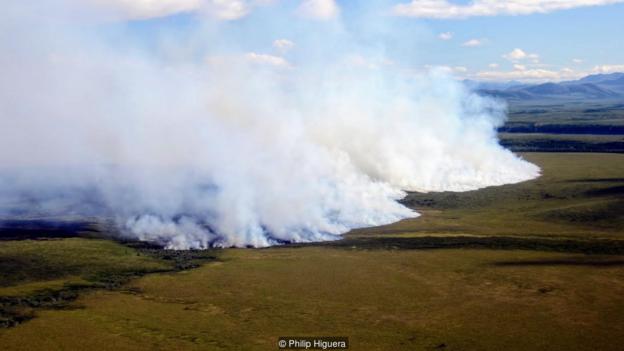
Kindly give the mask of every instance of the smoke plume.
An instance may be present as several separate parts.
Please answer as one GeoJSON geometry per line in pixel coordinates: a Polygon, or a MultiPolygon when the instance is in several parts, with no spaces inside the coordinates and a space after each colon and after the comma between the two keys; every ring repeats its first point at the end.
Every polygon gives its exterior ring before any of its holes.
{"type": "MultiPolygon", "coordinates": [[[[495,131],[505,120],[505,107],[499,102],[476,95],[442,70],[415,72],[386,58],[378,42],[368,43],[342,23],[337,10],[321,22],[300,16],[300,8],[257,2],[257,12],[227,21],[207,10],[167,20],[124,21],[117,9],[104,8],[99,1],[45,0],[34,2],[7,0],[0,15],[0,211],[1,217],[94,215],[113,219],[123,234],[179,249],[218,246],[265,246],[288,242],[331,240],[352,228],[390,223],[417,214],[396,202],[408,191],[463,191],[535,178],[540,170],[500,146],[495,131]]],[[[393,31],[391,22],[376,37],[393,31]]]]}

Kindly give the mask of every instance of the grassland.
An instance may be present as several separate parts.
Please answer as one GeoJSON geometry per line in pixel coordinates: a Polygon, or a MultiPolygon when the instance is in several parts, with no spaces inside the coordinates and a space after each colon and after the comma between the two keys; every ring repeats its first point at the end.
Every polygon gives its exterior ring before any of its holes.
{"type": "Polygon", "coordinates": [[[624,336],[624,306],[621,302],[624,291],[624,270],[614,259],[525,251],[464,250],[413,251],[372,250],[368,251],[311,247],[298,249],[228,250],[222,252],[221,262],[183,273],[147,276],[130,284],[126,292],[99,291],[77,300],[78,309],[45,312],[29,323],[2,332],[1,339],[7,349],[30,350],[70,349],[125,350],[275,350],[277,337],[281,335],[348,335],[354,350],[400,350],[437,349],[460,350],[619,350],[624,336]]]}
{"type": "Polygon", "coordinates": [[[549,152],[590,152],[613,153],[624,153],[624,135],[599,135],[577,134],[558,134],[536,133],[500,133],[499,136],[502,145],[516,152],[533,152],[546,150],[549,152]]]}
{"type": "Polygon", "coordinates": [[[583,131],[583,134],[615,134],[608,131],[620,130],[624,125],[624,106],[619,100],[612,103],[596,102],[567,102],[559,104],[547,101],[540,104],[534,102],[526,103],[516,102],[509,107],[509,119],[502,129],[504,131],[529,132],[549,132],[558,134],[565,133],[574,133],[573,131],[583,131]]]}
{"type": "MultiPolygon", "coordinates": [[[[66,261],[74,255],[76,262],[91,262],[87,271],[77,268],[65,269],[69,273],[44,281],[30,273],[9,283],[2,289],[23,289],[37,289],[35,284],[62,285],[78,276],[92,276],[111,253],[120,272],[133,265],[167,272],[149,274],[110,289],[93,289],[80,293],[67,309],[36,309],[36,318],[12,328],[0,330],[0,345],[7,350],[265,350],[275,349],[278,335],[349,335],[352,350],[620,350],[624,340],[624,263],[622,193],[624,186],[624,154],[596,154],[530,153],[522,156],[542,167],[544,176],[534,181],[464,193],[409,194],[404,202],[423,213],[422,217],[387,226],[353,231],[343,241],[262,249],[230,249],[212,252],[218,259],[193,270],[171,270],[172,263],[154,251],[95,239],[61,239],[44,241],[0,242],[6,252],[20,253],[19,257],[35,257],[36,245],[65,245],[73,242],[77,251],[58,256],[59,267],[75,267],[66,261]],[[86,254],[78,240],[90,243],[99,259],[86,254]]],[[[42,254],[40,260],[50,260],[55,255],[42,254]]]]}
{"type": "Polygon", "coordinates": [[[176,271],[197,266],[201,263],[214,258],[210,251],[177,253],[166,250],[157,250],[146,245],[131,243],[122,244],[113,240],[77,238],[33,240],[13,240],[0,242],[0,327],[12,327],[34,318],[36,311],[43,308],[52,309],[72,308],[70,303],[78,297],[79,293],[95,289],[116,289],[131,279],[148,273],[176,271]]]}
{"type": "Polygon", "coordinates": [[[534,152],[538,151],[559,152],[624,152],[624,110],[621,101],[615,101],[610,103],[600,102],[577,102],[555,103],[545,100],[542,104],[517,102],[510,106],[509,119],[505,125],[499,129],[501,142],[505,146],[516,152],[534,152]]]}

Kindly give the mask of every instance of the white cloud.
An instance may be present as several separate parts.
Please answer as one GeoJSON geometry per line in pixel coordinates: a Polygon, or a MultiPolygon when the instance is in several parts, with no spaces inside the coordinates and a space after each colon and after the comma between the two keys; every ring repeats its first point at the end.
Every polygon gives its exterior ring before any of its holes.
{"type": "Polygon", "coordinates": [[[472,39],[467,41],[462,44],[463,47],[476,47],[481,46],[483,45],[483,41],[478,39],[472,39]]]}
{"type": "Polygon", "coordinates": [[[502,55],[502,57],[512,62],[518,62],[524,60],[528,60],[535,64],[539,63],[539,55],[534,53],[527,53],[521,49],[517,48],[506,54],[502,55]]]}
{"type": "Polygon", "coordinates": [[[89,0],[96,6],[112,11],[116,15],[126,19],[143,19],[168,16],[180,13],[197,11],[202,5],[202,0],[147,0],[143,1],[129,0],[89,0]]]}
{"type": "Polygon", "coordinates": [[[445,40],[445,41],[449,40],[453,38],[453,33],[451,32],[443,32],[438,35],[438,38],[441,40],[445,40]]]}
{"type": "Polygon", "coordinates": [[[124,19],[144,19],[164,17],[182,13],[197,12],[203,12],[213,17],[223,20],[233,20],[241,18],[249,14],[253,7],[273,4],[275,0],[86,0],[99,7],[111,11],[117,17],[124,19]]]}
{"type": "Polygon", "coordinates": [[[249,52],[244,56],[247,61],[254,64],[258,64],[272,66],[276,67],[289,68],[291,67],[290,63],[282,57],[273,55],[265,54],[261,54],[253,52],[249,52]]]}
{"type": "Polygon", "coordinates": [[[281,56],[252,52],[248,52],[243,54],[244,53],[225,55],[211,55],[206,57],[205,60],[206,64],[215,68],[225,68],[230,67],[233,65],[240,65],[244,63],[259,66],[266,66],[276,68],[283,68],[288,69],[293,68],[290,62],[281,56]]]}
{"type": "Polygon", "coordinates": [[[424,68],[426,70],[436,70],[445,72],[449,74],[453,74],[454,75],[463,77],[464,76],[469,72],[468,68],[461,66],[436,65],[425,65],[424,68]]]}
{"type": "Polygon", "coordinates": [[[575,64],[580,64],[584,62],[582,59],[574,58],[576,59],[572,59],[572,62],[575,64]]]}
{"type": "Polygon", "coordinates": [[[250,9],[250,5],[246,2],[242,0],[212,0],[206,2],[206,11],[210,14],[217,18],[227,20],[233,20],[241,18],[245,16],[249,13],[250,9]]]}
{"type": "Polygon", "coordinates": [[[454,73],[460,74],[464,74],[468,72],[468,69],[466,67],[462,66],[456,66],[451,68],[454,73]]]}
{"type": "Polygon", "coordinates": [[[340,10],[335,0],[303,0],[296,12],[301,16],[306,18],[322,20],[327,20],[332,19],[338,16],[340,10]]]}
{"type": "Polygon", "coordinates": [[[592,70],[593,73],[603,73],[601,74],[620,72],[624,72],[624,64],[619,64],[615,65],[601,65],[595,66],[592,70]]]}
{"type": "Polygon", "coordinates": [[[470,77],[474,79],[486,81],[500,81],[515,80],[529,82],[557,81],[578,79],[588,74],[586,72],[576,71],[569,68],[565,68],[558,70],[536,69],[528,69],[525,67],[514,67],[517,68],[511,71],[480,71],[470,77]]]}
{"type": "Polygon", "coordinates": [[[444,0],[412,0],[411,2],[395,5],[392,9],[392,13],[398,16],[445,19],[464,18],[478,16],[515,15],[526,15],[536,13],[544,13],[581,7],[606,5],[624,2],[624,0],[475,0],[466,5],[457,4],[444,0]]]}
{"type": "Polygon", "coordinates": [[[295,44],[291,41],[287,39],[278,39],[273,42],[273,47],[278,51],[281,53],[284,53],[288,51],[293,48],[295,44]]]}
{"type": "MultiPolygon", "coordinates": [[[[559,69],[538,68],[533,65],[529,67],[523,64],[513,64],[513,70],[507,71],[497,70],[498,66],[490,65],[491,70],[478,72],[468,75],[469,78],[477,80],[488,81],[504,81],[515,80],[536,83],[550,81],[555,81],[576,80],[591,74],[605,74],[619,72],[624,72],[624,64],[599,65],[595,66],[590,70],[578,70],[567,67],[563,67],[559,69]]],[[[548,67],[546,64],[542,66],[548,67]]]]}
{"type": "Polygon", "coordinates": [[[494,69],[498,68],[499,66],[499,64],[497,63],[492,63],[488,65],[489,68],[494,69]]]}
{"type": "Polygon", "coordinates": [[[503,58],[507,59],[511,61],[519,60],[524,58],[528,55],[521,49],[516,48],[509,53],[503,55],[503,58]]]}

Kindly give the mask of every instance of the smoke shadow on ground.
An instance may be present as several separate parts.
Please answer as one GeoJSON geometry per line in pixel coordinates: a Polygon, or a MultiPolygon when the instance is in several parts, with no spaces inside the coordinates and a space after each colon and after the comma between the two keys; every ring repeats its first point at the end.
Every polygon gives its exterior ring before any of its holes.
{"type": "Polygon", "coordinates": [[[589,196],[608,196],[619,195],[624,194],[624,186],[613,186],[611,187],[607,187],[607,188],[591,190],[586,192],[585,194],[589,196]]]}
{"type": "Polygon", "coordinates": [[[490,264],[490,265],[500,267],[520,267],[527,266],[525,267],[536,266],[577,266],[600,267],[617,267],[624,266],[624,259],[617,259],[601,257],[566,257],[568,258],[552,259],[522,260],[513,260],[497,261],[490,264]]]}
{"type": "Polygon", "coordinates": [[[10,220],[0,220],[0,241],[15,240],[33,240],[78,237],[84,237],[99,231],[94,228],[94,223],[86,221],[67,221],[51,220],[29,219],[14,219],[10,220]]]}
{"type": "Polygon", "coordinates": [[[566,180],[565,182],[571,183],[584,182],[591,183],[612,182],[624,182],[624,178],[583,178],[579,179],[574,179],[566,180]]]}
{"type": "Polygon", "coordinates": [[[494,236],[490,237],[464,236],[457,236],[435,237],[402,238],[359,238],[347,239],[331,242],[322,242],[318,243],[285,245],[284,247],[324,246],[351,249],[376,250],[420,250],[443,249],[481,249],[504,250],[520,250],[577,253],[596,255],[624,255],[624,240],[595,240],[559,239],[550,239],[494,236]]]}

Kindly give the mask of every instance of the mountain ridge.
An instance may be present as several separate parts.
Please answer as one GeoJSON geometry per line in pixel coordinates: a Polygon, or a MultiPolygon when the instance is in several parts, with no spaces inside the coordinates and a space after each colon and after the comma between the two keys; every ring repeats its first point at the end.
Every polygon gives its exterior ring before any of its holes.
{"type": "Polygon", "coordinates": [[[548,82],[536,84],[523,84],[519,82],[479,82],[468,80],[463,81],[467,86],[471,87],[481,94],[501,98],[512,100],[538,100],[542,99],[573,100],[589,100],[624,99],[624,73],[617,72],[608,74],[598,74],[590,75],[576,80],[557,82],[548,82]]]}

